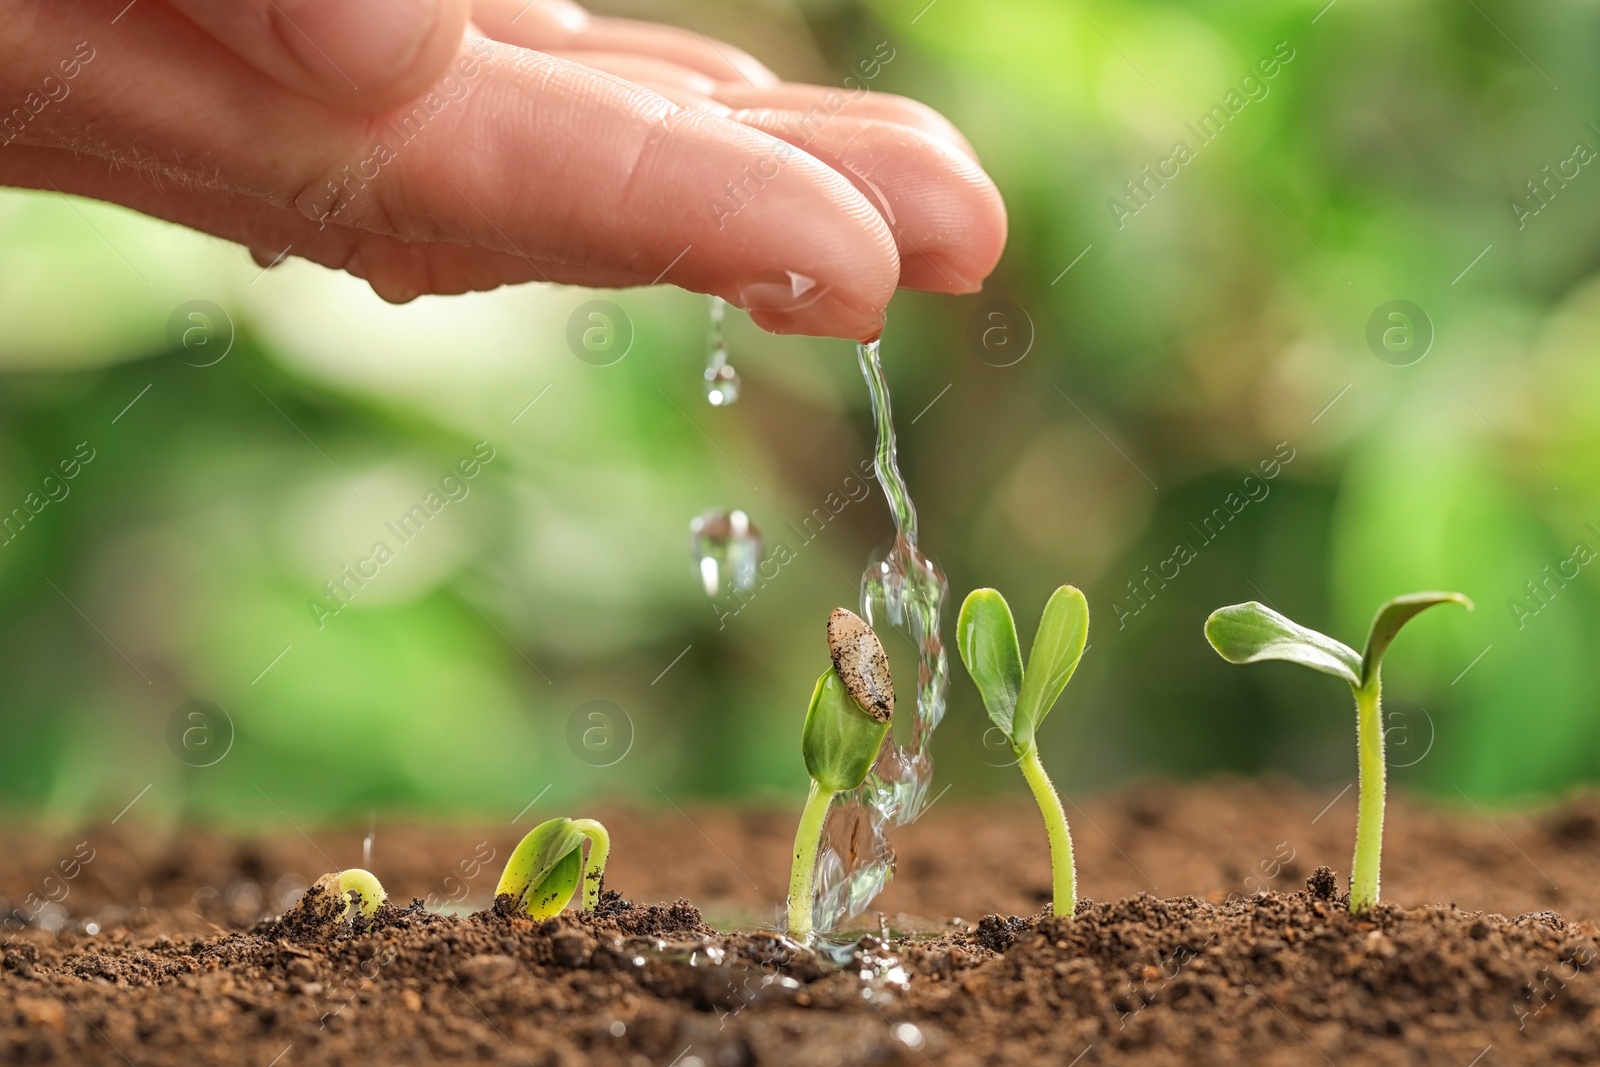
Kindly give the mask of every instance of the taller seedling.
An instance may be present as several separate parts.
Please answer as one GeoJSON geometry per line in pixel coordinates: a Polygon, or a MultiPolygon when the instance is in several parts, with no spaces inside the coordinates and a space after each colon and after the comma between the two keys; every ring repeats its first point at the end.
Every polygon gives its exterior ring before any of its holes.
{"type": "Polygon", "coordinates": [[[1471,610],[1474,604],[1464,595],[1453,592],[1419,592],[1395,598],[1381,606],[1372,623],[1364,651],[1360,654],[1339,641],[1305,627],[1254,601],[1220,608],[1209,617],[1204,628],[1209,642],[1223,658],[1238,665],[1273,659],[1290,661],[1345,680],[1353,691],[1357,709],[1359,788],[1357,831],[1351,877],[1350,912],[1362,915],[1379,900],[1386,770],[1381,712],[1380,662],[1402,625],[1436,603],[1457,603],[1471,610]]]}
{"type": "Polygon", "coordinates": [[[978,689],[989,717],[1008,740],[1045,821],[1051,854],[1054,916],[1071,919],[1076,907],[1075,870],[1070,833],[1062,804],[1039,758],[1035,736],[1037,728],[1058,699],[1076,669],[1085,648],[1089,618],[1085,596],[1072,585],[1059,586],[1047,602],[1024,672],[1013,616],[1003,596],[994,589],[976,589],[965,599],[958,620],[958,645],[961,658],[978,689]]]}

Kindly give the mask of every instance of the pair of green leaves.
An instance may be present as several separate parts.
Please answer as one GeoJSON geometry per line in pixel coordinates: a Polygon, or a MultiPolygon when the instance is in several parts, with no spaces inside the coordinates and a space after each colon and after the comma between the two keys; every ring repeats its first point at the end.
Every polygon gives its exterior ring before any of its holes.
{"type": "Polygon", "coordinates": [[[586,836],[576,821],[568,818],[554,818],[538,825],[523,838],[508,861],[496,889],[496,895],[509,894],[519,909],[535,919],[545,919],[560,913],[571,901],[583,877],[583,846],[586,836]]]}
{"type": "Polygon", "coordinates": [[[1006,736],[1018,757],[1033,748],[1036,729],[1052,708],[1075,671],[1086,645],[1089,615],[1085,597],[1077,588],[1064,584],[1047,601],[1025,670],[1010,606],[997,590],[986,588],[973,591],[964,601],[958,620],[958,646],[962,660],[978,688],[989,717],[1006,736]]]}
{"type": "Polygon", "coordinates": [[[1456,592],[1418,592],[1397,597],[1380,606],[1372,624],[1362,654],[1337,640],[1303,626],[1255,601],[1220,608],[1208,618],[1204,629],[1209,642],[1223,658],[1238,665],[1268,660],[1282,660],[1299,664],[1346,681],[1353,689],[1364,690],[1376,683],[1384,654],[1401,628],[1414,616],[1435,605],[1452,602],[1472,610],[1474,606],[1468,597],[1456,592]]]}

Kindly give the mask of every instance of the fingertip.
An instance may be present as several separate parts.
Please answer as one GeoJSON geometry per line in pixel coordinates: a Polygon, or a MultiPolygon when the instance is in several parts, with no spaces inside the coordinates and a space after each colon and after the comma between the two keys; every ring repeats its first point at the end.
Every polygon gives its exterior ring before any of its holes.
{"type": "Polygon", "coordinates": [[[771,333],[828,336],[857,341],[869,340],[881,333],[884,325],[887,297],[893,293],[892,286],[886,293],[868,284],[865,292],[820,285],[794,271],[785,271],[737,283],[726,299],[745,310],[757,326],[771,333]]]}
{"type": "Polygon", "coordinates": [[[983,284],[982,278],[992,270],[992,264],[977,278],[971,276],[945,256],[937,253],[902,252],[901,286],[910,289],[962,295],[980,292],[983,284]]]}
{"type": "Polygon", "coordinates": [[[888,223],[900,255],[900,287],[956,294],[976,293],[1003,253],[1008,227],[1004,202],[988,174],[950,142],[922,131],[879,120],[837,116],[819,124],[800,112],[752,109],[733,112],[731,118],[786,141],[831,167],[851,183],[888,223]]]}

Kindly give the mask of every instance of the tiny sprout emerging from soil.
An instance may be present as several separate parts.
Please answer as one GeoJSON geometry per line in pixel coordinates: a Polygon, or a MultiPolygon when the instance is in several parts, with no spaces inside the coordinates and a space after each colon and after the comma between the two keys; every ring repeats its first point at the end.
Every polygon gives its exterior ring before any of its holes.
{"type": "Polygon", "coordinates": [[[812,783],[796,834],[788,902],[788,931],[797,940],[807,942],[813,931],[813,879],[825,818],[835,794],[857,788],[868,775],[889,732],[895,698],[887,658],[879,639],[863,619],[840,607],[828,617],[827,636],[832,664],[817,681],[807,712],[802,735],[803,755],[812,783]]]}
{"type": "Polygon", "coordinates": [[[372,918],[387,900],[387,895],[377,878],[365,869],[353,868],[322,875],[312,887],[321,891],[315,898],[320,920],[329,926],[347,919],[354,905],[363,917],[372,918]]]}
{"type": "Polygon", "coordinates": [[[598,901],[609,850],[609,835],[601,823],[589,819],[554,818],[534,827],[522,840],[509,858],[496,889],[496,896],[509,895],[516,906],[534,919],[545,919],[560,913],[571,901],[581,880],[583,884],[582,910],[592,911],[598,901]],[[589,844],[587,863],[583,860],[583,844],[589,844]]]}
{"type": "Polygon", "coordinates": [[[1054,916],[1071,919],[1076,909],[1075,868],[1070,834],[1062,803],[1040,761],[1035,736],[1038,726],[1053,707],[1078,666],[1086,644],[1089,616],[1085,597],[1077,588],[1064,584],[1053,593],[1047,603],[1024,671],[1012,612],[1002,594],[987,588],[972,591],[964,602],[956,625],[960,656],[979,691],[989,717],[1008,740],[1045,821],[1051,854],[1054,916]]]}
{"type": "Polygon", "coordinates": [[[1209,642],[1222,657],[1235,665],[1283,659],[1347,681],[1356,701],[1359,780],[1357,833],[1351,873],[1350,912],[1363,915],[1379,900],[1386,770],[1381,712],[1381,660],[1401,627],[1417,614],[1437,604],[1455,603],[1473,610],[1472,600],[1456,592],[1420,592],[1394,598],[1380,607],[1371,626],[1364,651],[1360,654],[1337,640],[1300,625],[1256,601],[1220,608],[1208,618],[1204,628],[1209,642]]]}

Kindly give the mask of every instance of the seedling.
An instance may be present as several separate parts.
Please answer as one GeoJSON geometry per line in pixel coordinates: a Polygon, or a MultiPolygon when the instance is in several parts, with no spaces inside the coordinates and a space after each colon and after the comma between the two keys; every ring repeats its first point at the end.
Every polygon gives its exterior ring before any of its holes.
{"type": "Polygon", "coordinates": [[[1391,599],[1380,607],[1371,626],[1363,653],[1359,654],[1341,642],[1300,625],[1259,603],[1249,602],[1217,609],[1204,626],[1209,642],[1223,658],[1238,665],[1267,660],[1286,660],[1347,681],[1356,701],[1359,780],[1357,830],[1351,877],[1350,912],[1365,914],[1379,899],[1382,836],[1386,781],[1386,771],[1381,713],[1381,661],[1400,628],[1417,614],[1436,604],[1457,603],[1472,611],[1472,600],[1456,592],[1419,592],[1391,599]]]}
{"type": "Polygon", "coordinates": [[[1048,600],[1024,671],[1012,612],[1003,596],[995,589],[977,589],[968,595],[959,614],[957,640],[960,656],[979,691],[990,719],[1008,740],[1046,824],[1051,858],[1054,916],[1072,919],[1076,906],[1075,869],[1070,832],[1061,801],[1039,759],[1035,731],[1055,704],[1079,663],[1085,647],[1089,618],[1086,599],[1076,587],[1064,584],[1048,600]]]}
{"type": "Polygon", "coordinates": [[[320,890],[315,902],[319,920],[330,926],[346,919],[354,906],[364,918],[372,918],[387,900],[387,895],[377,878],[365,869],[351,868],[323,875],[314,884],[313,888],[320,890]]]}
{"type": "Polygon", "coordinates": [[[560,913],[571,901],[581,880],[583,884],[582,910],[592,911],[598,902],[603,875],[609,852],[609,834],[599,822],[587,819],[554,818],[538,825],[523,838],[510,857],[496,888],[496,895],[510,895],[515,905],[534,919],[545,919],[560,913]],[[587,862],[582,858],[585,841],[589,844],[587,862]]]}
{"type": "Polygon", "coordinates": [[[788,928],[790,935],[804,944],[813,932],[813,879],[825,818],[835,794],[857,788],[867,777],[889,732],[895,702],[886,654],[879,640],[863,619],[840,607],[828,617],[827,636],[832,664],[818,679],[807,712],[802,734],[803,757],[812,782],[795,838],[788,905],[788,928]]]}

